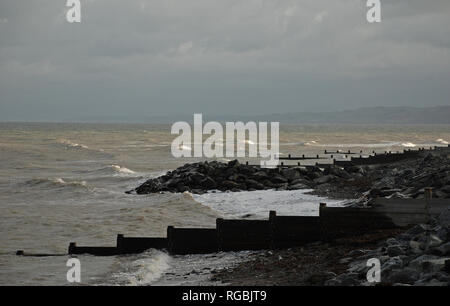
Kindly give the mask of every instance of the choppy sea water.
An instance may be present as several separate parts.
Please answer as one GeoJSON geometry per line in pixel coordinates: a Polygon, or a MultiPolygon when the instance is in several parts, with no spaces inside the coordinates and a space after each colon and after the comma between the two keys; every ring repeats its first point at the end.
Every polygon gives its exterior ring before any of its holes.
{"type": "MultiPolygon", "coordinates": [[[[194,159],[174,159],[170,153],[170,144],[175,135],[170,135],[170,127],[165,125],[0,123],[0,285],[66,285],[67,256],[47,257],[19,257],[14,255],[16,250],[22,249],[30,253],[66,253],[69,242],[75,241],[80,245],[114,246],[117,233],[133,236],[165,236],[167,226],[214,227],[216,217],[238,218],[244,216],[248,218],[267,218],[269,210],[277,210],[278,214],[317,215],[318,202],[326,202],[330,205],[340,205],[341,202],[308,195],[303,191],[263,191],[232,193],[208,193],[203,195],[177,194],[130,195],[123,193],[149,178],[160,175],[194,159]]],[[[230,252],[204,255],[172,256],[157,250],[150,250],[144,254],[107,257],[80,256],[83,285],[193,285],[210,284],[208,279],[210,270],[232,265],[247,256],[247,252],[230,252]]],[[[379,152],[424,146],[445,145],[450,139],[450,126],[280,126],[280,150],[282,154],[318,154],[325,150],[350,149],[370,153],[373,149],[379,152]]]]}

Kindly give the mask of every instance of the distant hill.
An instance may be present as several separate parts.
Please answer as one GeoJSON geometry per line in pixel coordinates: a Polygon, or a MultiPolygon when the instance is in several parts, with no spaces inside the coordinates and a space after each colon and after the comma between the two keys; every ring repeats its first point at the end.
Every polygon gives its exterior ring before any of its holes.
{"type": "Polygon", "coordinates": [[[334,112],[301,112],[274,114],[259,116],[250,116],[240,117],[244,121],[277,121],[286,124],[450,124],[450,106],[438,106],[436,107],[428,107],[424,108],[414,107],[374,107],[360,108],[353,110],[349,110],[334,112]]]}

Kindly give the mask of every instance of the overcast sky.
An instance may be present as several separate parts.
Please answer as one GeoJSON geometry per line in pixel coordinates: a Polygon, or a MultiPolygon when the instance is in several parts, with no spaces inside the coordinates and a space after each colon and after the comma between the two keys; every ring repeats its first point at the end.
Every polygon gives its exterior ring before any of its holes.
{"type": "Polygon", "coordinates": [[[372,24],[366,22],[366,0],[85,0],[81,0],[82,23],[69,24],[65,18],[65,0],[0,0],[0,121],[66,121],[111,119],[126,120],[161,115],[204,113],[209,114],[254,114],[341,110],[367,106],[417,106],[450,105],[450,0],[382,0],[382,23],[372,24]]]}

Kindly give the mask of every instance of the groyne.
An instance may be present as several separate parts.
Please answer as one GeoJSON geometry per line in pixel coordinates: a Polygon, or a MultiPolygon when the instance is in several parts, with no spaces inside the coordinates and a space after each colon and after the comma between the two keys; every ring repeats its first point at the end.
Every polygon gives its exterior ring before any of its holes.
{"type": "MultiPolygon", "coordinates": [[[[122,234],[118,234],[116,246],[79,246],[74,242],[69,243],[68,254],[72,255],[87,254],[99,256],[109,256],[139,253],[152,248],[157,249],[165,249],[171,254],[176,255],[212,253],[222,251],[232,251],[274,249],[294,247],[317,241],[327,241],[383,229],[405,228],[437,216],[448,207],[449,201],[437,199],[410,201],[395,199],[380,199],[376,206],[372,208],[329,207],[324,203],[319,203],[319,216],[283,216],[277,215],[276,211],[270,211],[268,218],[261,220],[228,219],[218,218],[216,222],[216,228],[180,228],[167,226],[167,237],[126,237],[122,234]]],[[[16,255],[25,255],[24,251],[18,251],[16,255]]]]}

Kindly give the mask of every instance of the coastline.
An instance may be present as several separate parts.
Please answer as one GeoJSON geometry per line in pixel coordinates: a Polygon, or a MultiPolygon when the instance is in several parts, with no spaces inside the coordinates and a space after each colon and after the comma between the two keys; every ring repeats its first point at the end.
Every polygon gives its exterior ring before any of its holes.
{"type": "MultiPolygon", "coordinates": [[[[368,268],[366,261],[371,258],[379,259],[383,281],[374,284],[387,285],[450,285],[450,235],[449,223],[450,210],[446,209],[439,218],[430,220],[425,224],[419,224],[413,227],[395,227],[385,230],[373,230],[325,242],[319,241],[294,248],[269,250],[250,255],[248,259],[230,268],[219,269],[209,278],[213,282],[219,282],[225,285],[306,285],[339,285],[350,286],[373,285],[367,282],[366,275],[368,268]]],[[[353,199],[348,205],[354,207],[369,207],[374,205],[377,198],[425,200],[427,189],[434,189],[433,194],[437,199],[450,201],[450,161],[448,152],[420,150],[418,154],[412,158],[380,164],[359,166],[355,165],[340,167],[333,165],[322,169],[316,166],[307,168],[295,167],[271,170],[263,170],[252,166],[241,164],[236,160],[228,163],[208,162],[185,165],[159,178],[149,180],[136,189],[136,193],[173,192],[188,190],[201,195],[211,189],[218,189],[222,191],[251,191],[267,189],[275,186],[277,190],[314,189],[308,193],[330,199],[353,199]],[[228,173],[223,178],[217,175],[222,172],[228,173]]]]}

